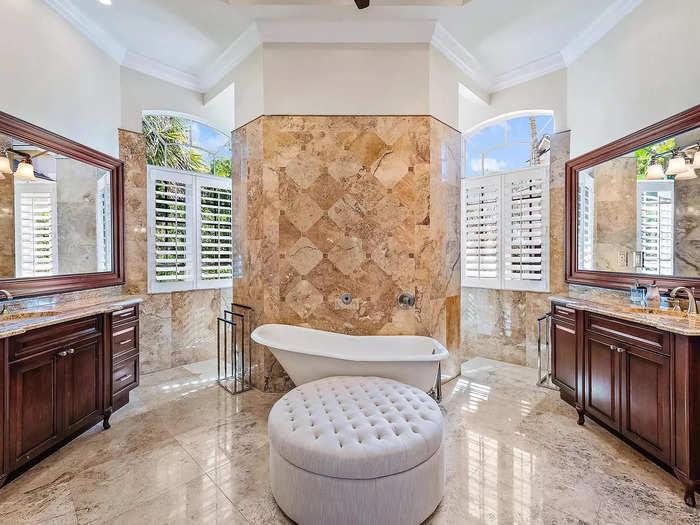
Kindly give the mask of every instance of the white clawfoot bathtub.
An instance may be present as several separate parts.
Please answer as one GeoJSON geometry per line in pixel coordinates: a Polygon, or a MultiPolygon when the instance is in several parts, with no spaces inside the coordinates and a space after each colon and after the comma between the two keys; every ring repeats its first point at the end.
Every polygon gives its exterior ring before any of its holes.
{"type": "Polygon", "coordinates": [[[450,355],[443,345],[430,337],[418,336],[353,336],[283,324],[266,324],[256,328],[251,335],[254,341],[268,347],[297,386],[319,379],[334,376],[374,376],[388,378],[417,387],[426,392],[435,386],[439,362],[450,355]]]}

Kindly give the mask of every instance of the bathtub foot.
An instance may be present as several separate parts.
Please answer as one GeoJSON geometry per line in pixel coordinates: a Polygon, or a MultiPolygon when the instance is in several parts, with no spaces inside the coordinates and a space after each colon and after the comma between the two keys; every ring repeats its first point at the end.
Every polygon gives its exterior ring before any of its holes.
{"type": "Polygon", "coordinates": [[[442,395],[441,372],[441,366],[438,362],[438,368],[436,382],[435,386],[427,393],[439,404],[442,400],[442,395]]]}

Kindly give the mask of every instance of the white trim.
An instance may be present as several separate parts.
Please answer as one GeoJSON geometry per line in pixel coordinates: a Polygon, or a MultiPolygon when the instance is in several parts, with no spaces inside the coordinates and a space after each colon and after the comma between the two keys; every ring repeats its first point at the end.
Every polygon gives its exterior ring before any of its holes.
{"type": "Polygon", "coordinates": [[[364,43],[394,44],[411,43],[429,43],[437,30],[438,24],[433,20],[422,19],[412,20],[361,20],[354,19],[336,20],[276,19],[264,19],[258,21],[258,25],[261,41],[267,43],[297,43],[301,44],[316,43],[359,44],[364,43]]]}
{"type": "Polygon", "coordinates": [[[242,62],[254,51],[262,44],[257,22],[253,22],[238,38],[225,49],[223,53],[210,64],[199,77],[199,84],[203,91],[208,91],[213,87],[232,70],[242,62]]]}
{"type": "Polygon", "coordinates": [[[492,75],[488,72],[483,64],[471,53],[454,38],[451,33],[444,28],[441,24],[436,23],[434,32],[429,43],[439,51],[452,62],[469,77],[486,90],[490,92],[493,81],[492,75]]]}
{"type": "Polygon", "coordinates": [[[616,0],[604,10],[589,24],[583,29],[561,50],[561,54],[566,66],[570,65],[587,50],[591,47],[628,15],[640,5],[642,4],[643,0],[616,0]]]}
{"type": "Polygon", "coordinates": [[[230,132],[227,132],[219,128],[210,121],[199,116],[186,113],[168,110],[142,110],[142,118],[147,115],[163,115],[187,119],[207,126],[211,128],[225,136],[230,138],[230,132]]]}
{"type": "Polygon", "coordinates": [[[83,13],[71,0],[43,0],[45,4],[49,6],[89,40],[118,63],[121,64],[127,51],[126,47],[94,21],[83,13]]]}
{"type": "Polygon", "coordinates": [[[476,133],[487,127],[500,122],[523,116],[553,116],[554,114],[552,110],[537,109],[525,109],[504,113],[481,122],[463,132],[462,134],[467,137],[476,133]]]}
{"type": "Polygon", "coordinates": [[[492,86],[492,90],[496,92],[534,79],[567,67],[561,53],[557,52],[533,61],[510,71],[499,75],[495,77],[492,86]]]}
{"type": "Polygon", "coordinates": [[[123,66],[160,79],[185,88],[198,92],[204,91],[198,77],[162,63],[158,61],[131,51],[127,50],[125,54],[121,65],[123,66]]]}

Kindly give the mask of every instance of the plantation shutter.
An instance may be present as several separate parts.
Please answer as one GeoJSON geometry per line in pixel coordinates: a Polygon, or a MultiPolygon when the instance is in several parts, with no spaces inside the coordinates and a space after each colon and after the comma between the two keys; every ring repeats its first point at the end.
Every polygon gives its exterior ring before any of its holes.
{"type": "Polygon", "coordinates": [[[549,205],[548,168],[540,166],[503,174],[503,258],[504,263],[503,278],[503,288],[513,290],[547,291],[549,287],[548,258],[549,254],[549,220],[548,211],[549,205]]]}
{"type": "Polygon", "coordinates": [[[111,224],[112,220],[111,213],[111,201],[110,180],[111,176],[109,173],[102,176],[97,182],[96,205],[97,264],[99,272],[111,271],[112,267],[112,249],[111,224]]]}
{"type": "Polygon", "coordinates": [[[193,257],[194,236],[194,196],[193,179],[191,175],[164,168],[149,167],[148,176],[149,268],[149,292],[161,292],[194,289],[193,257]]]}
{"type": "Polygon", "coordinates": [[[501,175],[496,175],[466,178],[462,179],[462,286],[468,286],[490,288],[498,288],[500,284],[500,259],[501,247],[500,243],[501,211],[501,175]]]}
{"type": "Polygon", "coordinates": [[[197,212],[197,231],[199,235],[197,288],[210,288],[232,283],[233,270],[232,219],[232,181],[228,178],[199,176],[197,180],[197,197],[198,201],[197,212]]]}
{"type": "Polygon", "coordinates": [[[56,183],[24,182],[15,181],[15,224],[16,276],[21,277],[44,276],[55,275],[58,271],[57,242],[56,183]]]}
{"type": "Polygon", "coordinates": [[[578,269],[594,270],[593,265],[595,225],[594,206],[594,178],[588,173],[580,172],[578,176],[577,203],[577,249],[578,269]]]}
{"type": "Polygon", "coordinates": [[[638,203],[637,228],[637,240],[638,250],[641,254],[641,266],[636,270],[643,273],[662,275],[674,275],[674,180],[661,180],[659,181],[638,181],[637,186],[638,203]]]}

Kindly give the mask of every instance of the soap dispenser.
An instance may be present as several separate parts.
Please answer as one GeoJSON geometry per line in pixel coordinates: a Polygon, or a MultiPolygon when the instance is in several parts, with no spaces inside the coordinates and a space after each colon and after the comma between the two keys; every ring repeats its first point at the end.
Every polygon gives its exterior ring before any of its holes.
{"type": "Polygon", "coordinates": [[[646,302],[646,307],[653,309],[659,309],[661,305],[661,298],[659,288],[654,280],[651,284],[647,285],[646,302]]]}

